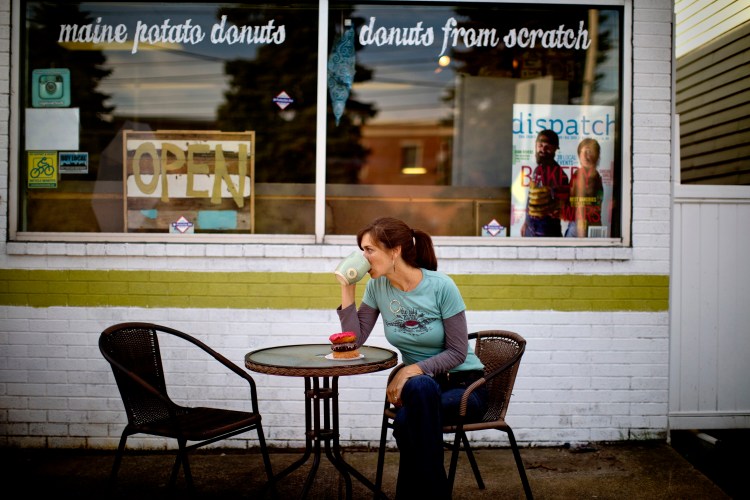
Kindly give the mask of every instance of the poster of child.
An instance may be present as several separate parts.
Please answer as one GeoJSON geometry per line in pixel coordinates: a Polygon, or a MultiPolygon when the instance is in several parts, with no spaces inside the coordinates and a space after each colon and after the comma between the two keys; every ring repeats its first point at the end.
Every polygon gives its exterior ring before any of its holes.
{"type": "Polygon", "coordinates": [[[588,237],[590,227],[602,227],[602,215],[601,210],[604,190],[601,176],[597,169],[601,151],[599,143],[593,138],[585,138],[579,143],[578,150],[579,167],[573,171],[570,187],[570,196],[569,200],[572,211],[573,218],[568,225],[564,237],[588,237]]]}

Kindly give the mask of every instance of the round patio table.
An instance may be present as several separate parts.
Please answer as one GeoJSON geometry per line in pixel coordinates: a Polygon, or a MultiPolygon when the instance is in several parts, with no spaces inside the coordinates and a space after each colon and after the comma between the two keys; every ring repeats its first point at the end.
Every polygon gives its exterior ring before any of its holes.
{"type": "Polygon", "coordinates": [[[342,360],[326,358],[331,355],[330,344],[302,344],[265,348],[246,353],[245,364],[248,369],[260,373],[283,376],[303,377],[305,384],[305,451],[302,457],[273,477],[272,484],[300,467],[312,456],[313,462],[302,491],[301,498],[306,497],[312,485],[320,463],[322,442],[327,457],[345,479],[347,500],[352,498],[352,486],[350,474],[354,476],[378,496],[384,496],[373,483],[342,458],[339,441],[338,377],[376,372],[391,368],[397,364],[397,355],[394,351],[379,347],[363,346],[359,348],[360,358],[342,360]]]}

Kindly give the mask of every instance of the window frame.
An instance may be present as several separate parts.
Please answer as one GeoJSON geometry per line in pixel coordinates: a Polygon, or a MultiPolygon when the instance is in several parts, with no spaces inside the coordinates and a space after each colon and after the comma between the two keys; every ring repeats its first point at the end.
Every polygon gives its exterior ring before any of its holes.
{"type": "MultiPolygon", "coordinates": [[[[21,41],[19,29],[11,29],[10,86],[9,167],[8,220],[8,242],[86,243],[150,243],[183,244],[187,243],[220,244],[261,244],[266,243],[351,245],[351,235],[329,235],[325,234],[326,190],[326,148],[327,92],[328,0],[318,0],[318,44],[316,138],[315,211],[315,234],[182,234],[176,237],[166,233],[68,233],[19,231],[20,199],[19,193],[20,117],[23,112],[20,84],[23,80],[20,74],[21,41]]],[[[619,192],[621,236],[616,238],[528,238],[514,237],[492,238],[472,236],[441,236],[433,238],[438,245],[475,246],[548,247],[630,247],[632,230],[632,118],[633,52],[632,25],[632,0],[604,0],[597,3],[596,8],[622,7],[621,60],[621,122],[620,159],[622,167],[619,192]]],[[[21,26],[24,0],[11,0],[11,26],[21,26]]],[[[533,4],[538,2],[521,0],[509,1],[474,0],[472,4],[526,4],[533,4]]],[[[561,2],[549,1],[553,5],[590,5],[583,0],[568,0],[561,2]]],[[[427,3],[427,0],[409,0],[409,3],[427,3]]],[[[439,3],[459,3],[458,0],[447,1],[439,0],[439,3]]],[[[374,4],[382,0],[369,0],[374,4]]]]}

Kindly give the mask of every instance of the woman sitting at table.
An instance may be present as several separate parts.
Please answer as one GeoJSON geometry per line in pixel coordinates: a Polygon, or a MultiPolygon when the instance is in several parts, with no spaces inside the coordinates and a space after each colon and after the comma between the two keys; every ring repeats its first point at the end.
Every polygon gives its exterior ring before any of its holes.
{"type": "MultiPolygon", "coordinates": [[[[437,271],[437,261],[431,237],[423,231],[411,228],[403,221],[393,218],[379,218],[358,232],[357,242],[371,266],[370,275],[359,310],[355,306],[355,285],[342,285],[342,303],[338,311],[343,331],[356,332],[358,347],[365,343],[381,313],[386,339],[400,351],[404,366],[393,378],[387,388],[387,399],[398,408],[394,424],[394,434],[400,453],[396,498],[451,498],[443,461],[443,425],[456,419],[461,397],[466,387],[483,376],[483,364],[469,347],[464,303],[456,284],[446,275],[437,271]]],[[[472,392],[467,411],[467,419],[480,419],[486,410],[486,390],[472,392]]]]}

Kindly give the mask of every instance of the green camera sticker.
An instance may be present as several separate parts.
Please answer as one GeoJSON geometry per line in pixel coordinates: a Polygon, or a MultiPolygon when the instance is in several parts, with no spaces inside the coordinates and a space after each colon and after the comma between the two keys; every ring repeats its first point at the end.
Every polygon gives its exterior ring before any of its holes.
{"type": "Polygon", "coordinates": [[[32,103],[32,107],[66,107],[70,106],[70,73],[69,69],[53,68],[48,69],[37,69],[32,71],[31,85],[32,103]]]}

